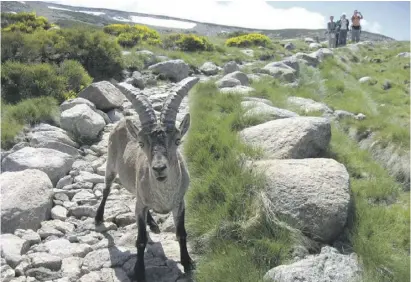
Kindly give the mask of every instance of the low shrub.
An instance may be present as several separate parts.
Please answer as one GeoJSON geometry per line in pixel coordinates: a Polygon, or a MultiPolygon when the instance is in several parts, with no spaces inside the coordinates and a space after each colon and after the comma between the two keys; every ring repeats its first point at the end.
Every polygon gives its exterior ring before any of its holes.
{"type": "Polygon", "coordinates": [[[51,28],[52,26],[44,16],[37,17],[35,13],[27,13],[24,12],[15,14],[9,13],[1,13],[2,23],[1,21],[2,31],[5,32],[13,32],[18,31],[26,33],[31,33],[38,29],[47,30],[51,28]]]}
{"type": "Polygon", "coordinates": [[[53,97],[60,102],[64,100],[67,94],[66,93],[71,91],[77,93],[83,88],[89,84],[92,80],[80,63],[73,61],[64,61],[59,67],[55,65],[45,63],[35,64],[25,64],[9,61],[3,64],[1,75],[2,91],[2,96],[5,102],[14,104],[24,99],[33,98],[41,96],[46,96],[53,97]]]}
{"type": "Polygon", "coordinates": [[[15,143],[15,137],[23,128],[25,124],[33,125],[41,122],[45,122],[53,124],[57,124],[59,109],[57,100],[52,97],[38,97],[36,98],[27,99],[14,105],[6,104],[2,100],[1,113],[1,140],[2,142],[1,147],[4,149],[10,149],[15,143]]]}
{"type": "Polygon", "coordinates": [[[103,29],[104,32],[112,35],[117,36],[121,34],[122,33],[127,33],[131,31],[131,26],[128,24],[112,24],[105,26],[103,29]]]}
{"type": "Polygon", "coordinates": [[[250,33],[252,34],[248,34],[235,37],[231,38],[228,39],[225,44],[228,46],[240,47],[259,46],[265,46],[269,45],[271,41],[270,38],[265,35],[256,33],[250,33]]]}
{"type": "Polygon", "coordinates": [[[121,46],[126,48],[130,48],[136,45],[140,40],[140,35],[136,34],[137,33],[125,32],[127,33],[122,33],[117,37],[117,41],[121,46]]]}
{"type": "Polygon", "coordinates": [[[65,60],[57,69],[57,74],[66,78],[67,82],[67,92],[79,93],[82,89],[86,87],[92,83],[92,79],[88,74],[84,68],[79,62],[72,60],[65,60]]]}
{"type": "Polygon", "coordinates": [[[36,31],[31,34],[23,34],[19,32],[10,32],[2,34],[1,47],[1,53],[2,63],[9,60],[18,61],[24,63],[54,63],[59,64],[68,59],[75,60],[81,63],[90,75],[97,80],[106,79],[119,76],[123,68],[123,64],[121,48],[110,36],[101,31],[90,30],[86,28],[78,28],[76,29],[65,29],[48,31],[40,30],[36,31]]]}
{"type": "Polygon", "coordinates": [[[213,44],[205,37],[192,34],[171,34],[164,39],[163,47],[167,49],[177,48],[183,51],[187,51],[191,52],[196,51],[210,51],[214,50],[213,44]]]}
{"type": "Polygon", "coordinates": [[[160,34],[155,30],[143,25],[133,25],[133,26],[126,24],[112,24],[104,27],[104,32],[112,35],[117,36],[117,40],[120,45],[127,48],[130,48],[136,45],[140,42],[144,42],[151,45],[156,45],[161,44],[160,34]]]}

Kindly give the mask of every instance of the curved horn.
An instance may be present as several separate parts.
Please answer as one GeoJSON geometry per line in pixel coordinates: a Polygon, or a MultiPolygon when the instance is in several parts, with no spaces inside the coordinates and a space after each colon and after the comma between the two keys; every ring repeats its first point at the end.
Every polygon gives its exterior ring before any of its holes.
{"type": "Polygon", "coordinates": [[[160,117],[160,123],[168,128],[175,125],[176,117],[179,110],[179,107],[183,99],[188,93],[191,88],[199,81],[199,77],[188,77],[178,83],[176,88],[174,90],[166,99],[163,105],[163,108],[160,117]]]}
{"type": "Polygon", "coordinates": [[[134,92],[122,85],[118,83],[113,79],[111,81],[126,97],[132,104],[138,115],[141,123],[142,128],[151,128],[157,124],[157,119],[154,111],[151,104],[145,95],[138,93],[134,92]]]}

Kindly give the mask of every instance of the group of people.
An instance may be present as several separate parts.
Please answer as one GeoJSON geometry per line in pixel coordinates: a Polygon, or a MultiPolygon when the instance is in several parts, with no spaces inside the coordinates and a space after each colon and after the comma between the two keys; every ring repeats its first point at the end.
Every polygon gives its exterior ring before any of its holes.
{"type": "MultiPolygon", "coordinates": [[[[344,12],[338,21],[334,23],[334,16],[330,16],[330,22],[328,22],[327,30],[329,39],[329,48],[335,48],[339,46],[345,46],[347,41],[347,34],[350,29],[350,21],[346,18],[346,14],[344,12]]],[[[360,42],[361,26],[360,22],[363,17],[361,13],[356,10],[351,18],[351,34],[352,42],[354,43],[360,42]]]]}

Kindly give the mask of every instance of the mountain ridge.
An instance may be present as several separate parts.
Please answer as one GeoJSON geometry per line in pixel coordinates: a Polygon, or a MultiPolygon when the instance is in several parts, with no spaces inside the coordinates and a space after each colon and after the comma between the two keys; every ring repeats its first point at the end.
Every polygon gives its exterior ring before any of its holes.
{"type": "MultiPolygon", "coordinates": [[[[326,40],[326,29],[259,29],[234,26],[230,26],[212,23],[202,22],[186,19],[161,15],[155,15],[143,13],[122,11],[104,8],[95,8],[72,6],[55,3],[51,2],[35,1],[26,2],[22,1],[2,1],[1,6],[2,12],[30,12],[35,11],[37,15],[47,17],[52,22],[62,25],[69,25],[75,23],[84,23],[98,26],[102,26],[113,23],[133,23],[138,24],[130,19],[131,16],[148,17],[154,19],[179,21],[185,23],[192,23],[196,25],[192,28],[184,28],[160,26],[151,24],[143,23],[142,24],[155,28],[161,33],[172,33],[177,32],[190,33],[194,33],[206,36],[217,36],[221,34],[237,31],[258,32],[262,33],[274,39],[290,39],[308,37],[318,38],[320,40],[326,40]],[[94,15],[88,13],[105,13],[100,15],[94,15]],[[51,9],[50,6],[59,9],[51,9]]],[[[362,39],[370,41],[397,41],[385,35],[362,31],[362,39]]]]}

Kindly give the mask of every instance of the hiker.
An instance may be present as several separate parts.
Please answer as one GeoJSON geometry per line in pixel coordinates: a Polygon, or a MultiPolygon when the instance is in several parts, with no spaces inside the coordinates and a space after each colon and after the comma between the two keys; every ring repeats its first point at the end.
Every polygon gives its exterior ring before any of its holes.
{"type": "Polygon", "coordinates": [[[340,19],[337,23],[339,31],[339,40],[338,45],[344,46],[346,45],[347,33],[349,29],[349,21],[346,17],[346,15],[347,14],[343,13],[340,19]]]}
{"type": "Polygon", "coordinates": [[[334,17],[332,16],[330,16],[330,22],[328,22],[327,29],[329,40],[329,48],[335,48],[336,46],[336,29],[337,27],[336,22],[332,21],[334,20],[334,17]]]}
{"type": "Polygon", "coordinates": [[[352,38],[352,42],[358,43],[360,41],[360,37],[361,29],[360,20],[363,19],[362,13],[355,10],[351,20],[352,20],[351,32],[352,38]]]}

